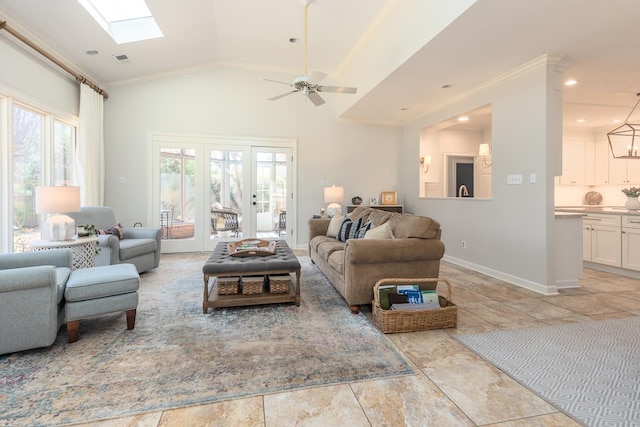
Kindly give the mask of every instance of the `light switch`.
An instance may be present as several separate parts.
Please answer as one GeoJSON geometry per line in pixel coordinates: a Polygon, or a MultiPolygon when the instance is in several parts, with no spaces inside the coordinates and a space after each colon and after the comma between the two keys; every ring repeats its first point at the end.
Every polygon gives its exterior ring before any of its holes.
{"type": "Polygon", "coordinates": [[[508,174],[507,177],[507,184],[510,185],[517,185],[522,184],[522,174],[508,174]]]}

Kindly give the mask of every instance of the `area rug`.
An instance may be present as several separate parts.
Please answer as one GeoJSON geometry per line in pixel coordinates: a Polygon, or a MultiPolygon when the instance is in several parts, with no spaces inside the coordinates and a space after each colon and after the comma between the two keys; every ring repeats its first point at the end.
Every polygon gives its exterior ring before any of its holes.
{"type": "Polygon", "coordinates": [[[160,268],[142,275],[136,329],[127,332],[124,313],[80,322],[80,340],[68,345],[64,326],[51,348],[0,356],[0,425],[53,425],[109,418],[327,384],[335,384],[384,377],[413,374],[413,369],[386,338],[362,314],[352,315],[346,303],[308,258],[300,257],[302,268],[301,305],[283,304],[222,309],[202,314],[203,287],[201,270],[203,261],[184,260],[162,264],[160,268]]]}
{"type": "Polygon", "coordinates": [[[482,357],[576,420],[587,426],[640,426],[640,317],[547,327],[456,336],[456,339],[482,357]]]}

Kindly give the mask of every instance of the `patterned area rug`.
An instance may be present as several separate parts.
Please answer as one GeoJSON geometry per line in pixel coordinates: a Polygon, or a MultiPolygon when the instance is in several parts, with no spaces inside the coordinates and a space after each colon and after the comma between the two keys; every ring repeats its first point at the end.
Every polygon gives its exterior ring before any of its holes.
{"type": "Polygon", "coordinates": [[[308,258],[302,256],[302,305],[282,304],[224,309],[202,314],[202,262],[186,261],[163,263],[159,269],[142,275],[137,321],[134,331],[126,331],[125,314],[104,316],[80,323],[80,341],[68,345],[65,327],[61,328],[57,340],[50,348],[0,356],[0,425],[48,425],[87,421],[212,402],[291,389],[392,376],[414,374],[413,370],[388,341],[362,314],[352,315],[346,303],[308,258]]]}
{"type": "Polygon", "coordinates": [[[485,359],[578,421],[588,426],[640,426],[640,316],[630,318],[530,329],[486,333],[456,337],[459,341],[485,359]]]}

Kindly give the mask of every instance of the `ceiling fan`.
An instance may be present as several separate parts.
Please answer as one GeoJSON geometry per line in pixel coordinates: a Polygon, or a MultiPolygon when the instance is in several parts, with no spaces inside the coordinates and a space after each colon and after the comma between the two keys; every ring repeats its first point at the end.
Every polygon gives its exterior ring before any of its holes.
{"type": "Polygon", "coordinates": [[[301,0],[304,6],[304,75],[295,78],[293,83],[289,83],[267,79],[262,80],[289,85],[293,90],[267,99],[271,101],[276,100],[295,93],[300,92],[310,100],[316,107],[326,103],[319,94],[319,92],[329,92],[355,94],[358,88],[349,87],[318,85],[322,80],[327,77],[327,74],[318,71],[314,71],[309,75],[307,71],[308,56],[307,33],[307,11],[308,5],[314,0],[301,0]]]}

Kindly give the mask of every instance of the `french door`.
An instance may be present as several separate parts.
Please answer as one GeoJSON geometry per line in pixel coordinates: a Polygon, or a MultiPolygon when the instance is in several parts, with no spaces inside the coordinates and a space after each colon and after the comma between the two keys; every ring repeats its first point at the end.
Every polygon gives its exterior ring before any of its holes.
{"type": "Polygon", "coordinates": [[[296,145],[295,140],[222,138],[153,134],[151,138],[152,180],[151,223],[163,229],[162,252],[177,252],[210,251],[219,241],[231,241],[245,238],[284,239],[292,248],[295,220],[295,174],[293,169],[296,145]]]}

